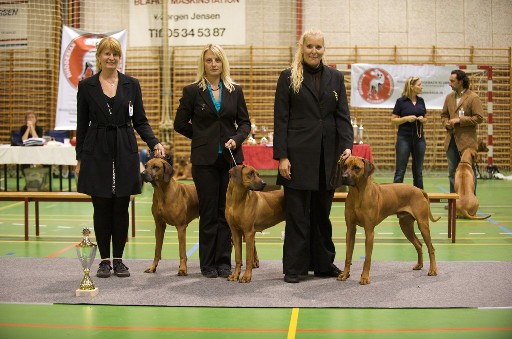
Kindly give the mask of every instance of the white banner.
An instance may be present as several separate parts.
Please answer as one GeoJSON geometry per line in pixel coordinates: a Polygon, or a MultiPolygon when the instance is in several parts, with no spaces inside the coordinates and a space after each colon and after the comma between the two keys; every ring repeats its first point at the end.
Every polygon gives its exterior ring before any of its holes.
{"type": "MultiPolygon", "coordinates": [[[[245,14],[246,0],[168,0],[168,37],[170,46],[181,46],[204,45],[214,42],[221,45],[245,45],[245,14]]],[[[162,23],[163,17],[161,1],[154,1],[135,0],[129,1],[130,23],[130,30],[129,43],[131,47],[162,46],[162,23]]]]}
{"type": "Polygon", "coordinates": [[[27,47],[28,43],[27,24],[27,19],[28,15],[27,8],[28,1],[4,1],[0,3],[0,48],[22,48],[27,47]]]}
{"type": "Polygon", "coordinates": [[[350,103],[351,107],[382,108],[394,108],[397,99],[402,95],[406,79],[412,76],[419,76],[423,85],[423,90],[421,96],[425,101],[427,109],[442,109],[446,97],[452,90],[449,85],[448,79],[452,70],[458,68],[454,66],[416,65],[359,64],[351,64],[351,96],[350,103]]]}
{"type": "Polygon", "coordinates": [[[121,43],[123,57],[120,62],[118,70],[124,73],[127,38],[126,30],[110,33],[89,33],[63,25],[61,48],[60,69],[57,107],[55,123],[55,130],[76,130],[77,108],[76,98],[78,82],[83,79],[87,78],[96,73],[96,45],[103,37],[110,36],[116,38],[121,43]]]}

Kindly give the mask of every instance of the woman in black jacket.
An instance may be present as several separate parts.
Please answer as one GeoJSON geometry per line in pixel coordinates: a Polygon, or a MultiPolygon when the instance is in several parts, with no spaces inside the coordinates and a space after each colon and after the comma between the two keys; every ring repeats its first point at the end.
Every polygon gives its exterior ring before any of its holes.
{"type": "Polygon", "coordinates": [[[110,245],[111,240],[113,249],[112,255],[114,272],[117,276],[126,277],[130,275],[128,268],[121,262],[128,232],[129,220],[128,208],[131,195],[141,193],[141,183],[137,141],[134,133],[134,129],[154,152],[156,156],[165,157],[165,151],[150,127],[144,110],[140,86],[138,81],[117,71],[122,53],[120,42],[110,36],[101,40],[97,47],[96,56],[97,74],[80,82],[78,86],[77,101],[77,130],[76,157],[78,161],[76,171],[78,178],[77,191],[91,196],[94,209],[94,230],[101,258],[97,275],[103,278],[111,276],[110,245]]]}
{"type": "Polygon", "coordinates": [[[243,162],[242,145],[250,130],[250,122],[242,88],[231,80],[229,63],[224,51],[219,45],[209,44],[200,53],[196,81],[183,89],[183,93],[175,118],[174,127],[177,132],[191,139],[191,152],[192,174],[199,198],[199,248],[200,266],[203,276],[210,278],[220,277],[227,278],[231,273],[231,233],[225,217],[226,192],[229,180],[229,168],[243,162]]]}
{"type": "Polygon", "coordinates": [[[334,190],[330,183],[337,162],[341,154],[350,155],[353,142],[353,134],[344,81],[342,73],[323,64],[323,55],[325,50],[323,33],[317,30],[308,30],[302,36],[291,68],[283,71],[278,80],[275,96],[274,115],[274,159],[279,160],[279,171],[276,183],[284,186],[286,206],[286,218],[285,237],[283,249],[283,268],[286,282],[293,283],[299,282],[299,275],[306,275],[313,270],[316,276],[337,276],[342,272],[334,265],[335,249],[332,239],[332,226],[329,218],[334,190]]]}

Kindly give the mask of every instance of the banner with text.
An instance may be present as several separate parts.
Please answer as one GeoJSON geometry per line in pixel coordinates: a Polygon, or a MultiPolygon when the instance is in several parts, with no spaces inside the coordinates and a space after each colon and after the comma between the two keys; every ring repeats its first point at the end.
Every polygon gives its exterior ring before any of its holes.
{"type": "Polygon", "coordinates": [[[378,108],[394,108],[396,101],[402,94],[406,79],[412,76],[418,76],[421,80],[424,89],[420,95],[425,101],[427,109],[442,109],[446,95],[452,91],[448,81],[451,71],[457,67],[453,66],[413,65],[362,64],[351,64],[351,93],[350,106],[355,107],[378,108]]]}
{"type": "MultiPolygon", "coordinates": [[[[116,38],[120,42],[122,50],[122,55],[126,56],[127,34],[125,30],[109,33],[89,33],[66,26],[63,27],[62,33],[60,67],[57,108],[55,122],[55,130],[75,130],[77,119],[77,106],[76,97],[78,84],[80,80],[87,78],[96,73],[96,45],[103,37],[110,36],[116,38]]],[[[122,57],[118,70],[124,74],[125,57],[122,57]]]]}
{"type": "MultiPolygon", "coordinates": [[[[214,42],[220,45],[245,45],[245,14],[246,0],[169,0],[168,11],[168,30],[167,34],[170,46],[183,46],[204,45],[214,42]]],[[[163,37],[162,26],[163,15],[161,1],[134,0],[129,2],[130,21],[130,28],[129,45],[132,47],[161,46],[163,37]]]]}
{"type": "Polygon", "coordinates": [[[0,48],[22,48],[27,47],[28,43],[27,22],[28,13],[27,8],[28,1],[2,1],[0,4],[0,48]]]}

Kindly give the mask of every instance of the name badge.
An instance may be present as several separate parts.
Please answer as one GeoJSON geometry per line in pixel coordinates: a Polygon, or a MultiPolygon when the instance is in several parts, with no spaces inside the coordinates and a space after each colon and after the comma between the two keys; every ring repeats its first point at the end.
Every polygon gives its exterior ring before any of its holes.
{"type": "Polygon", "coordinates": [[[133,106],[130,100],[129,103],[129,116],[132,117],[133,115],[133,106]]]}

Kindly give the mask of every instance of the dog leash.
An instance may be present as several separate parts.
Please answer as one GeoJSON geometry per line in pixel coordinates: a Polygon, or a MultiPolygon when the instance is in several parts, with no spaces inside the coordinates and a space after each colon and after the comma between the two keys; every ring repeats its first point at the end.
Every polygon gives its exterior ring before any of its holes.
{"type": "Polygon", "coordinates": [[[233,167],[237,166],[237,164],[234,157],[232,152],[231,149],[232,148],[228,148],[230,154],[232,158],[234,164],[233,167]]]}

